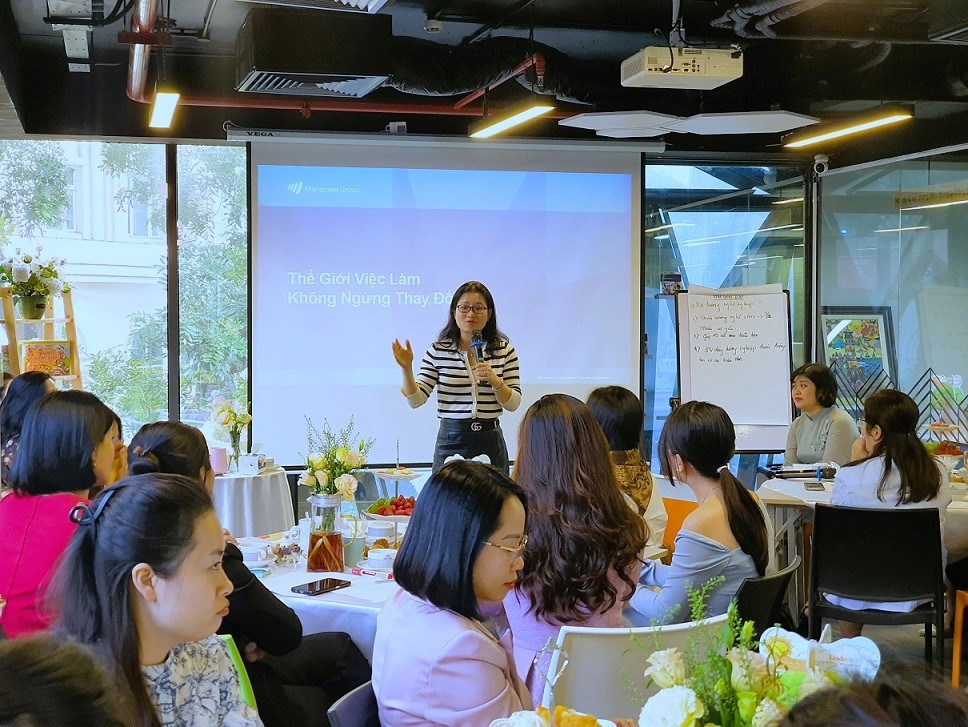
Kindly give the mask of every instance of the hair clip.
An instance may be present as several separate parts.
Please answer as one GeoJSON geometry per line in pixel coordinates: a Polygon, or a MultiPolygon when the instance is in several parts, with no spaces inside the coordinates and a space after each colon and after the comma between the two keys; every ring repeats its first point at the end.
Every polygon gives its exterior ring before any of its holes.
{"type": "Polygon", "coordinates": [[[721,473],[725,470],[728,470],[729,464],[725,464],[717,468],[717,473],[721,473]]]}
{"type": "Polygon", "coordinates": [[[84,527],[90,527],[96,532],[97,523],[103,512],[106,506],[115,493],[125,488],[127,483],[119,483],[103,491],[100,496],[96,508],[92,510],[90,506],[85,504],[79,504],[72,509],[69,517],[76,525],[84,527]]]}

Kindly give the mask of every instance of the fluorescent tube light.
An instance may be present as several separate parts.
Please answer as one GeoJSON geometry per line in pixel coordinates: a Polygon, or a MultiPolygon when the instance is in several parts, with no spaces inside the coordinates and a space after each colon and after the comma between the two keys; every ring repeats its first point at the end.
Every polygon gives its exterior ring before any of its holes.
{"type": "Polygon", "coordinates": [[[175,91],[156,91],[152,105],[149,123],[149,127],[154,128],[169,128],[172,122],[174,113],[177,107],[181,95],[175,91]]]}
{"type": "Polygon", "coordinates": [[[553,110],[554,106],[544,101],[529,101],[524,105],[515,106],[503,112],[491,115],[471,125],[469,132],[469,137],[480,139],[492,137],[553,110]]]}
{"type": "Polygon", "coordinates": [[[783,205],[795,203],[804,201],[804,197],[798,197],[794,198],[791,198],[772,202],[773,205],[783,205]]]}
{"type": "Polygon", "coordinates": [[[891,108],[875,118],[868,117],[864,120],[859,120],[853,123],[842,124],[832,128],[830,124],[826,125],[826,132],[821,128],[813,128],[807,136],[795,136],[783,145],[787,148],[800,148],[886,126],[913,118],[913,111],[891,108]]]}
{"type": "Polygon", "coordinates": [[[913,226],[905,227],[891,228],[877,229],[873,231],[876,233],[894,233],[927,229],[930,229],[930,227],[926,225],[920,226],[913,226]]]}
{"type": "Polygon", "coordinates": [[[930,204],[901,208],[901,212],[909,211],[933,209],[941,208],[955,205],[968,204],[968,199],[964,199],[962,200],[957,200],[931,204],[930,204]]]}

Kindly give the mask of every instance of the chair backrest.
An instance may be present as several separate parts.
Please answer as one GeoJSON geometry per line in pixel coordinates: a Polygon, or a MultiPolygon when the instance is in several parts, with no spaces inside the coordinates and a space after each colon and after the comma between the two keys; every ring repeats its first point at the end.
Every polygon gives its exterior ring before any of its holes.
{"type": "Polygon", "coordinates": [[[373,688],[372,682],[368,681],[349,692],[339,699],[328,709],[327,716],[332,727],[380,727],[378,706],[373,688]]]}
{"type": "Polygon", "coordinates": [[[668,518],[663,537],[662,545],[667,549],[672,550],[676,536],[681,528],[684,520],[689,514],[698,507],[698,503],[694,501],[676,499],[663,497],[663,504],[666,510],[668,518]]]}
{"type": "Polygon", "coordinates": [[[872,509],[844,507],[818,504],[815,513],[810,585],[811,593],[819,592],[874,602],[905,601],[940,598],[942,589],[942,547],[939,513],[936,508],[896,508],[872,509]]]}
{"type": "Polygon", "coordinates": [[[244,702],[255,710],[258,710],[256,700],[249,676],[246,670],[244,661],[238,648],[232,636],[227,634],[218,635],[224,642],[227,648],[239,680],[240,690],[240,694],[244,702]]]}
{"type": "Polygon", "coordinates": [[[787,567],[773,574],[747,579],[742,583],[736,595],[738,613],[744,621],[753,621],[755,630],[757,636],[780,620],[780,612],[787,589],[792,578],[801,565],[801,558],[798,554],[787,567]]]}
{"type": "MultiPolygon", "coordinates": [[[[648,658],[654,651],[674,647],[684,647],[691,638],[700,648],[719,633],[728,616],[724,614],[703,621],[654,627],[622,628],[600,628],[565,626],[560,629],[557,641],[558,650],[553,653],[548,675],[556,674],[560,666],[562,649],[567,655],[567,663],[554,688],[554,702],[604,719],[623,718],[637,718],[646,700],[658,690],[654,685],[646,689],[643,674],[648,665],[648,658]]],[[[546,685],[542,702],[546,706],[550,705],[552,695],[550,686],[546,685]]]]}

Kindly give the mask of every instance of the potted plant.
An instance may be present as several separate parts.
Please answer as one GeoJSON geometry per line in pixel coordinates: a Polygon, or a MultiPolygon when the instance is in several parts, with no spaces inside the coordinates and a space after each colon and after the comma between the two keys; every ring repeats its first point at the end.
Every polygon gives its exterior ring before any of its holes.
{"type": "Polygon", "coordinates": [[[44,258],[41,255],[43,247],[38,244],[35,255],[17,248],[14,254],[0,261],[0,284],[9,287],[14,297],[18,313],[21,318],[34,320],[42,318],[46,309],[51,295],[58,295],[71,289],[61,278],[61,269],[66,263],[64,259],[44,258]]]}

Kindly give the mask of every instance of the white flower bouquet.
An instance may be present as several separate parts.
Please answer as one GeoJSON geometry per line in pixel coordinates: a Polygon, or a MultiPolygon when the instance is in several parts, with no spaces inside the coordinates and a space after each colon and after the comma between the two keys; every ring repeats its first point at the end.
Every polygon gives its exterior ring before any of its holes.
{"type": "Polygon", "coordinates": [[[0,261],[0,285],[8,285],[15,296],[22,298],[38,295],[59,295],[63,292],[70,290],[70,286],[62,281],[60,272],[66,261],[62,259],[46,258],[41,257],[43,247],[38,245],[34,254],[24,252],[18,247],[14,254],[0,261]]]}
{"type": "Polygon", "coordinates": [[[326,419],[321,429],[317,429],[307,415],[307,441],[310,453],[306,457],[306,469],[299,477],[299,484],[307,486],[314,494],[339,495],[345,500],[353,500],[359,480],[351,473],[366,464],[366,458],[374,440],[359,439],[356,443],[353,420],[351,419],[347,426],[333,434],[326,419]]]}
{"type": "Polygon", "coordinates": [[[639,716],[639,727],[776,727],[792,706],[812,693],[851,678],[873,679],[881,662],[879,651],[872,641],[862,637],[829,643],[829,626],[819,644],[779,628],[769,628],[761,635],[758,648],[753,640],[753,623],[739,620],[734,601],[730,607],[728,619],[719,636],[704,646],[690,643],[683,652],[675,648],[652,652],[644,676],[661,689],[647,700],[639,716]]]}

